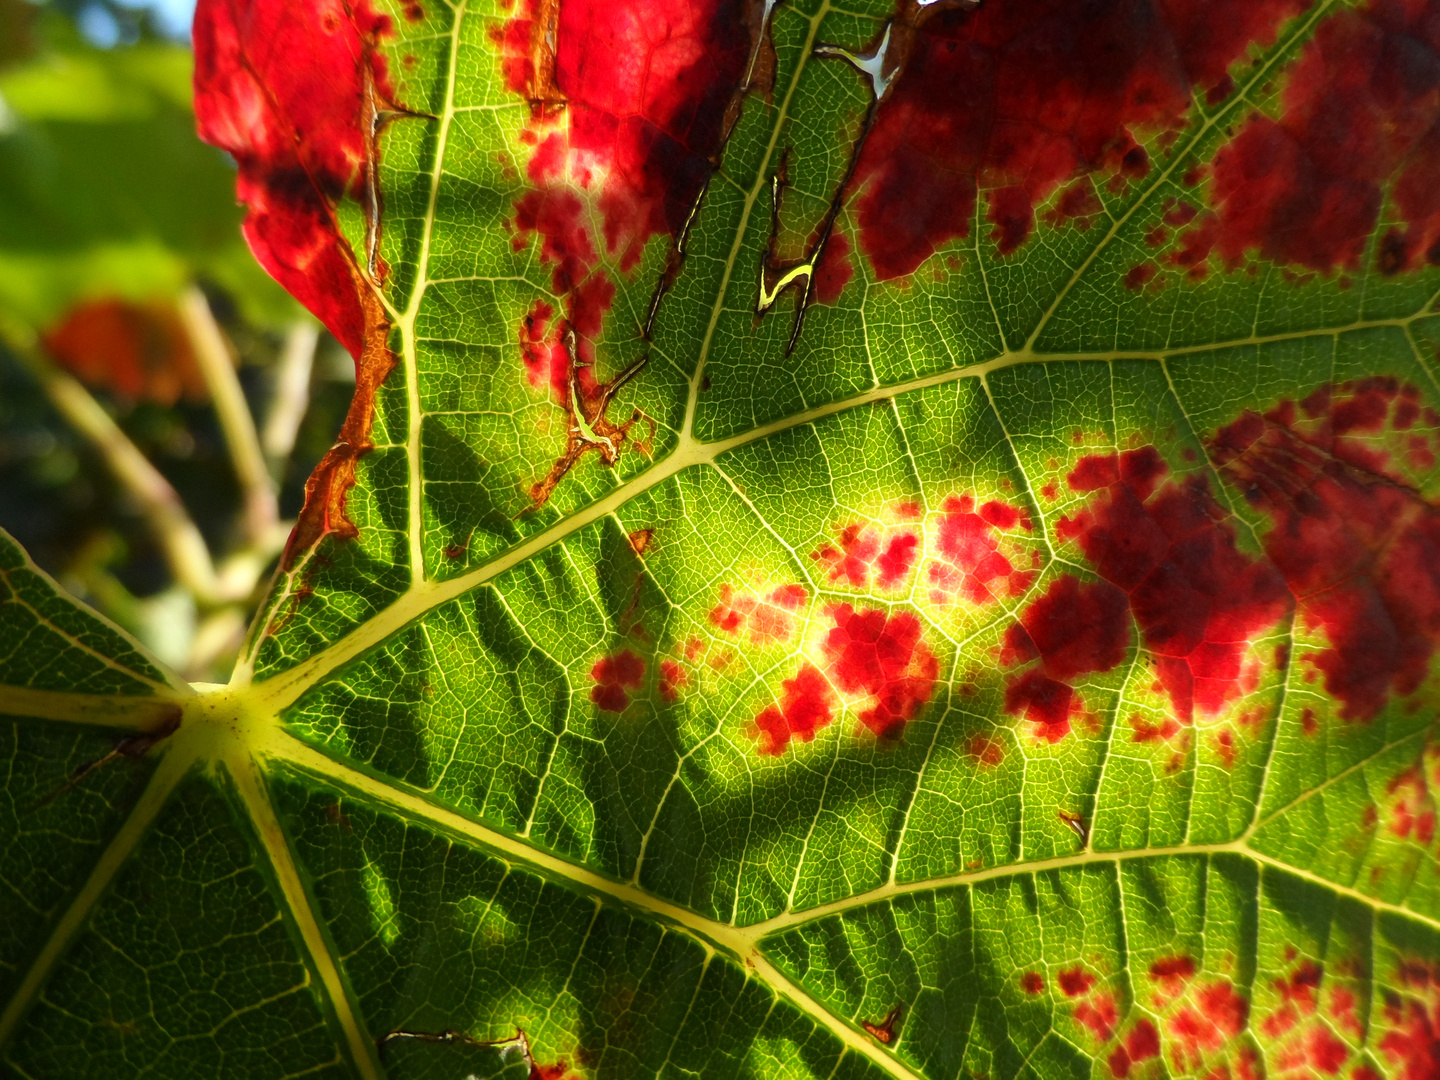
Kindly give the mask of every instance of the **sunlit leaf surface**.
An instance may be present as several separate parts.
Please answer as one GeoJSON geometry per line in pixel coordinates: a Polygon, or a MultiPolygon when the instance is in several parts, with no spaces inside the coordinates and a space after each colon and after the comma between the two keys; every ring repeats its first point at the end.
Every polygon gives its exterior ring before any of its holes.
{"type": "Polygon", "coordinates": [[[5,799],[0,805],[0,1036],[6,1069],[25,1077],[974,1077],[1435,1078],[1440,1057],[1440,870],[1433,790],[1440,606],[1440,314],[1440,3],[1435,0],[993,0],[900,7],[727,0],[412,0],[402,5],[203,0],[195,33],[200,131],[235,156],[251,250],[357,357],[357,390],[230,687],[179,686],[6,550],[0,623],[5,799]]]}

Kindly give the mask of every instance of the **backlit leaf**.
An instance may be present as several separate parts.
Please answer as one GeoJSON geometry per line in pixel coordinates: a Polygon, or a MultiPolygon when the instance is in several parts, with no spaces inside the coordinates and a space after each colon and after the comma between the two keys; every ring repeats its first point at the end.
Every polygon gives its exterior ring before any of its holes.
{"type": "Polygon", "coordinates": [[[254,255],[354,353],[358,392],[338,442],[311,479],[306,507],[230,686],[184,688],[10,554],[0,615],[8,774],[0,1043],[19,1076],[708,1077],[1434,1077],[1440,1054],[1440,836],[1436,836],[1440,615],[1440,314],[1440,4],[1432,0],[1025,0],[835,7],[822,0],[537,0],[377,3],[202,0],[195,33],[201,133],[234,155],[254,255]]]}

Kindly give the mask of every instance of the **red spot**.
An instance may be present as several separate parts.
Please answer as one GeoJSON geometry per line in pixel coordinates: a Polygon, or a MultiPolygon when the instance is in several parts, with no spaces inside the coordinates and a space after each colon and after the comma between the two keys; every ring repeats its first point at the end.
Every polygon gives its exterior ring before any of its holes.
{"type": "Polygon", "coordinates": [[[1403,697],[1415,692],[1426,677],[1440,634],[1440,512],[1400,477],[1390,474],[1366,445],[1374,442],[1375,409],[1356,405],[1356,398],[1394,399],[1396,381],[1375,379],[1342,385],[1335,394],[1313,395],[1300,404],[1307,418],[1287,421],[1278,409],[1263,417],[1249,411],[1211,439],[1212,455],[1224,478],[1273,522],[1263,538],[1264,549],[1297,599],[1302,623],[1323,630],[1331,647],[1307,658],[1324,677],[1326,691],[1341,702],[1342,719],[1366,721],[1378,714],[1392,694],[1403,697]]]}
{"type": "Polygon", "coordinates": [[[627,533],[627,540],[632,550],[637,557],[643,558],[654,540],[654,528],[643,528],[627,533]]]}
{"type": "Polygon", "coordinates": [[[513,19],[494,34],[502,51],[502,71],[510,89],[531,99],[532,113],[526,139],[535,149],[525,171],[535,187],[516,203],[517,242],[523,245],[532,231],[541,237],[540,259],[552,265],[554,291],[565,298],[565,318],[578,334],[583,359],[587,361],[614,293],[614,282],[597,258],[602,249],[627,273],[637,265],[646,242],[654,235],[677,235],[712,171],[725,133],[726,115],[744,77],[751,46],[739,0],[651,0],[644,4],[580,0],[559,4],[537,0],[522,0],[513,19]],[[592,208],[580,215],[581,193],[592,208]]]}
{"type": "Polygon", "coordinates": [[[1074,539],[1102,578],[1125,593],[1125,601],[1109,614],[1128,629],[1128,614],[1139,624],[1144,647],[1154,656],[1159,679],[1181,723],[1190,723],[1196,708],[1212,716],[1245,690],[1243,660],[1250,641],[1285,615],[1290,598],[1274,566],[1238,551],[1233,528],[1202,477],[1161,484],[1166,468],[1153,446],[1118,454],[1094,455],[1081,460],[1068,478],[1073,490],[1098,492],[1082,512],[1057,522],[1057,536],[1063,541],[1074,539]]]}
{"type": "Polygon", "coordinates": [[[520,328],[521,353],[530,384],[537,389],[551,386],[559,397],[566,393],[568,374],[568,353],[556,334],[553,339],[549,333],[554,310],[547,302],[536,299],[522,320],[520,328]]]}
{"type": "Polygon", "coordinates": [[[1196,206],[1186,201],[1181,200],[1167,207],[1162,219],[1169,225],[1177,228],[1186,225],[1196,217],[1198,210],[1196,206]]]}
{"type": "Polygon", "coordinates": [[[813,553],[812,557],[828,566],[830,570],[829,578],[831,582],[844,581],[853,587],[864,588],[868,586],[871,566],[880,550],[880,539],[872,528],[859,524],[852,524],[841,530],[838,541],[839,549],[829,544],[813,553]]]}
{"type": "Polygon", "coordinates": [[[527,1080],[576,1080],[570,1072],[568,1061],[562,1057],[556,1063],[549,1065],[540,1064],[532,1059],[527,1080]]]}
{"type": "Polygon", "coordinates": [[[895,503],[891,508],[891,512],[898,521],[919,521],[923,515],[923,509],[919,502],[908,500],[895,503]]]}
{"type": "Polygon", "coordinates": [[[1348,1046],[1327,1029],[1318,1028],[1311,1033],[1309,1049],[1309,1062],[1323,1073],[1329,1075],[1337,1075],[1349,1056],[1348,1046]]]}
{"type": "Polygon", "coordinates": [[[1088,176],[1081,178],[1068,186],[1062,191],[1053,211],[1046,215],[1046,220],[1052,224],[1057,225],[1069,220],[1075,220],[1078,228],[1083,231],[1090,227],[1090,218],[1101,212],[1103,208],[1097,196],[1093,182],[1088,176]]]}
{"type": "Polygon", "coordinates": [[[1096,982],[1095,977],[1077,966],[1063,970],[1058,975],[1058,984],[1065,995],[1072,998],[1081,996],[1089,992],[1096,982]]]}
{"type": "Polygon", "coordinates": [[[763,598],[747,593],[738,593],[727,583],[721,587],[719,602],[708,614],[712,625],[726,633],[739,634],[747,631],[752,644],[761,647],[788,641],[793,634],[795,623],[794,613],[806,602],[807,594],[803,586],[793,584],[774,588],[763,598]]]}
{"type": "Polygon", "coordinates": [[[1124,594],[1106,582],[1082,583],[1069,574],[1053,581],[1046,593],[1026,608],[1017,624],[1012,624],[1005,634],[1001,660],[1007,666],[1039,659],[1039,666],[1011,678],[1006,693],[1006,711],[1038,724],[1040,737],[1056,743],[1070,731],[1070,713],[1079,706],[1069,681],[1081,675],[1110,670],[1122,661],[1130,643],[1130,626],[1124,594]]]}
{"type": "Polygon", "coordinates": [[[815,270],[813,297],[819,303],[833,305],[837,303],[845,287],[853,275],[850,244],[844,234],[837,231],[832,233],[826,244],[819,263],[815,270]]]}
{"type": "Polygon", "coordinates": [[[1027,590],[1034,581],[1034,571],[1019,571],[999,549],[1001,538],[998,532],[1020,527],[1031,530],[1029,518],[1023,511],[995,500],[986,503],[976,512],[972,495],[947,497],[939,520],[936,547],[938,557],[926,567],[932,602],[945,604],[957,594],[970,603],[989,603],[1006,596],[1017,596],[1027,590]]]}
{"type": "Polygon", "coordinates": [[[1160,959],[1151,964],[1149,972],[1151,978],[1158,981],[1172,982],[1189,979],[1194,975],[1196,968],[1194,959],[1188,956],[1175,956],[1160,959]]]}
{"type": "Polygon", "coordinates": [[[918,553],[919,539],[915,533],[905,532],[892,536],[885,548],[880,554],[876,564],[878,585],[882,588],[891,589],[904,582],[908,577],[914,565],[918,553]]]}
{"type": "MultiPolygon", "coordinates": [[[[1179,127],[1190,109],[1192,88],[1219,85],[1250,43],[1271,44],[1279,23],[1302,8],[1301,0],[1104,0],[1080,5],[1066,0],[1023,0],[933,15],[915,30],[905,65],[881,105],[857,165],[859,240],[881,281],[911,273],[946,241],[967,236],[975,214],[978,186],[986,187],[992,235],[1002,255],[1015,251],[1033,230],[1033,209],[1069,180],[1097,173],[1130,178],[1146,174],[1150,162],[1131,132],[1179,127]]],[[[1070,189],[1059,200],[1065,214],[1088,207],[1088,199],[1070,189]]]]}
{"type": "Polygon", "coordinates": [[[1055,500],[1058,496],[1058,486],[1052,481],[1046,483],[1041,490],[1044,497],[1049,500],[1055,500]]]}
{"type": "Polygon", "coordinates": [[[803,665],[795,677],[782,682],[782,700],[780,704],[769,706],[756,717],[756,724],[762,738],[761,753],[780,755],[794,736],[806,742],[813,740],[816,732],[833,719],[833,693],[824,676],[812,664],[803,665]]]}
{"type": "Polygon", "coordinates": [[[1151,1021],[1142,1018],[1126,1037],[1122,1045],[1117,1047],[1110,1056],[1108,1062],[1113,1076],[1120,1080],[1126,1080],[1133,1065],[1158,1056],[1160,1051],[1159,1033],[1151,1021]]]}
{"type": "Polygon", "coordinates": [[[679,663],[671,659],[662,659],[660,664],[661,676],[659,683],[659,690],[663,699],[668,702],[673,702],[678,699],[680,691],[688,686],[689,679],[687,673],[679,663]]]}
{"type": "Polygon", "coordinates": [[[1389,806],[1390,832],[1401,839],[1413,839],[1422,846],[1428,847],[1435,834],[1435,808],[1423,768],[1418,764],[1403,771],[1391,779],[1386,786],[1386,795],[1389,806]]]}
{"type": "Polygon", "coordinates": [[[1237,754],[1235,743],[1234,733],[1228,728],[1223,728],[1215,734],[1215,748],[1217,753],[1221,758],[1226,769],[1233,769],[1237,754]]]}
{"type": "Polygon", "coordinates": [[[1351,991],[1343,987],[1334,987],[1330,993],[1330,1012],[1337,1026],[1358,1036],[1364,1033],[1360,1025],[1355,1011],[1356,999],[1351,991]]]}
{"type": "Polygon", "coordinates": [[[1396,1069],[1392,1074],[1398,1080],[1433,1080],[1440,1072],[1440,1010],[1436,1007],[1434,991],[1427,985],[1417,987],[1430,1001],[1424,1002],[1408,996],[1390,995],[1384,1010],[1384,1020],[1389,1030],[1378,1041],[1379,1048],[1396,1069]]]}
{"type": "Polygon", "coordinates": [[[904,726],[931,697],[938,672],[938,662],[921,637],[921,623],[913,614],[902,612],[891,615],[880,609],[858,610],[846,603],[830,610],[834,624],[823,644],[831,674],[840,691],[846,695],[865,694],[871,699],[868,707],[860,711],[857,718],[879,737],[897,738],[904,726]]]}
{"type": "Polygon", "coordinates": [[[1171,1018],[1168,1027],[1174,1042],[1175,1065],[1182,1070],[1197,1068],[1204,1054],[1217,1050],[1244,1028],[1248,1014],[1248,1003],[1237,995],[1228,983],[1216,983],[1202,988],[1196,996],[1195,1005],[1185,1005],[1171,1018]]]}
{"type": "Polygon", "coordinates": [[[1099,994],[1092,1000],[1081,1002],[1076,1006],[1074,1016],[1077,1021],[1091,1031],[1095,1038],[1101,1042],[1108,1042],[1112,1036],[1118,1020],[1118,1010],[1112,997],[1106,994],[1099,994]]]}
{"type": "Polygon", "coordinates": [[[623,711],[630,701],[627,691],[638,689],[645,670],[645,661],[626,648],[614,656],[602,657],[592,666],[591,675],[596,684],[590,692],[590,700],[603,710],[617,713],[623,711]]]}
{"type": "Polygon", "coordinates": [[[1004,759],[1004,745],[997,739],[983,735],[976,735],[969,742],[968,749],[971,756],[975,758],[978,764],[989,767],[997,767],[1004,759]]]}
{"type": "Polygon", "coordinates": [[[1021,985],[1023,990],[1029,995],[1037,995],[1044,991],[1044,981],[1042,976],[1036,972],[1027,972],[1021,976],[1021,985]]]}
{"type": "Polygon", "coordinates": [[[1430,253],[1440,234],[1440,194],[1433,181],[1440,164],[1440,127],[1436,127],[1435,99],[1440,90],[1440,60],[1433,25],[1440,11],[1436,0],[1403,3],[1375,0],[1362,11],[1343,7],[1325,18],[1288,73],[1279,120],[1256,113],[1214,159],[1214,197],[1219,210],[1218,253],[1233,264],[1253,249],[1272,261],[1325,271],[1340,267],[1357,268],[1387,192],[1405,229],[1390,228],[1379,244],[1378,263],[1381,273],[1393,273],[1435,260],[1430,253]]]}
{"type": "Polygon", "coordinates": [[[1132,742],[1143,743],[1161,741],[1168,741],[1181,731],[1181,726],[1175,719],[1167,718],[1162,724],[1156,725],[1147,722],[1138,716],[1134,716],[1131,721],[1133,731],[1132,742]]]}
{"type": "Polygon", "coordinates": [[[1123,281],[1126,288],[1132,290],[1138,290],[1154,278],[1157,272],[1157,267],[1151,263],[1144,263],[1133,266],[1126,274],[1123,281]]]}

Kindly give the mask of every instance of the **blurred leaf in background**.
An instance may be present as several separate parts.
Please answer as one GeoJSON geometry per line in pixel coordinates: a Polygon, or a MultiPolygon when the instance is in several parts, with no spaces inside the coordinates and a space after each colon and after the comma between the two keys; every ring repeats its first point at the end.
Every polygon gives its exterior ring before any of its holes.
{"type": "Polygon", "coordinates": [[[286,362],[297,331],[303,348],[309,318],[255,262],[241,235],[233,165],[223,153],[198,141],[192,107],[188,0],[131,8],[106,0],[0,0],[0,520],[48,570],[193,677],[223,676],[235,641],[208,649],[197,668],[190,653],[209,613],[220,606],[232,638],[249,610],[233,597],[199,597],[178,578],[144,500],[117,478],[112,455],[98,450],[95,432],[82,433],[34,369],[62,368],[78,379],[119,433],[157,470],[217,562],[247,545],[245,487],[226,426],[213,406],[183,307],[198,283],[224,339],[220,348],[238,368],[238,393],[263,448],[282,519],[295,515],[307,474],[328,446],[348,404],[353,377],[348,358],[328,336],[321,338],[317,364],[286,362]]]}
{"type": "Polygon", "coordinates": [[[84,40],[77,24],[58,10],[34,10],[27,0],[0,0],[0,22],[28,27],[32,55],[12,58],[0,75],[0,126],[0,308],[39,327],[54,323],[79,301],[105,296],[141,301],[177,294],[198,274],[228,291],[248,320],[279,326],[295,318],[293,302],[259,269],[240,236],[232,167],[221,154],[197,140],[190,103],[191,53],[185,46],[147,33],[133,44],[100,49],[84,40]]]}

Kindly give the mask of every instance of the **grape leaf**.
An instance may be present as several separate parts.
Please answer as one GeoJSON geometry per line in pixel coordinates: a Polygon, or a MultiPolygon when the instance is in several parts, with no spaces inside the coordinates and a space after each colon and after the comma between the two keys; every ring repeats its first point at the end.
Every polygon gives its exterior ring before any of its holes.
{"type": "Polygon", "coordinates": [[[229,686],[183,687],[7,550],[0,630],[7,730],[3,1055],[19,1076],[705,1077],[1433,1077],[1440,1055],[1440,883],[1433,789],[1440,615],[1439,321],[1440,5],[1436,0],[1026,0],[833,7],[825,0],[511,0],[507,3],[204,0],[197,19],[197,114],[203,135],[233,153],[255,256],[352,349],[358,388],[229,686]]]}

